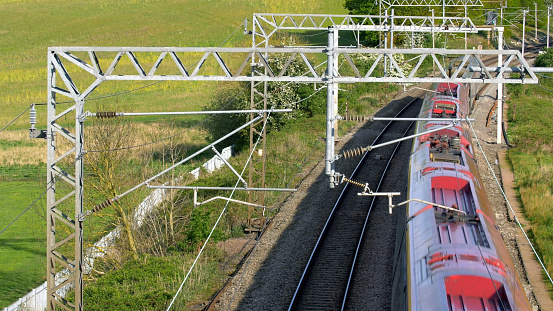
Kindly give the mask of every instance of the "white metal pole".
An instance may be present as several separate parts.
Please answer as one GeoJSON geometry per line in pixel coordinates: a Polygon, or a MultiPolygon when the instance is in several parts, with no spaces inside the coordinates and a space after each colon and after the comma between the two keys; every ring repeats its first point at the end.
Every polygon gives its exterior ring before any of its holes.
{"type": "Polygon", "coordinates": [[[525,18],[527,12],[528,12],[525,8],[523,11],[523,26],[522,43],[522,57],[524,58],[525,40],[525,18]]]}
{"type": "Polygon", "coordinates": [[[391,12],[390,31],[390,49],[394,48],[393,47],[394,35],[393,37],[394,20],[394,9],[392,9],[391,12]]]}
{"type": "Polygon", "coordinates": [[[434,9],[430,10],[432,11],[432,29],[431,27],[432,33],[432,47],[434,50],[435,46],[435,41],[434,24],[434,9]]]}
{"type": "Polygon", "coordinates": [[[83,220],[80,216],[83,212],[84,185],[83,182],[84,175],[83,171],[84,165],[83,158],[84,154],[84,150],[83,146],[84,142],[84,118],[81,117],[84,115],[84,100],[77,100],[75,109],[76,113],[75,128],[75,155],[76,159],[75,166],[75,219],[79,221],[75,221],[75,263],[74,274],[75,280],[74,284],[75,300],[75,310],[79,311],[83,310],[83,240],[83,220]]]}
{"type": "Polygon", "coordinates": [[[54,129],[54,123],[50,120],[54,120],[56,115],[56,93],[53,91],[56,86],[56,74],[53,63],[53,53],[48,53],[48,85],[47,90],[48,102],[47,115],[48,119],[47,126],[47,183],[48,187],[47,194],[47,266],[46,274],[47,284],[47,311],[53,311],[55,308],[55,293],[54,289],[56,285],[56,262],[53,253],[56,242],[55,230],[56,220],[53,210],[55,208],[56,196],[56,182],[53,168],[55,164],[56,154],[56,135],[54,129]]]}
{"type": "Polygon", "coordinates": [[[547,8],[547,48],[549,48],[549,18],[551,15],[551,8],[549,5],[547,8]]]}
{"type": "MultiPolygon", "coordinates": [[[[464,1],[464,17],[467,18],[467,8],[466,1],[464,1]]],[[[465,44],[464,48],[467,49],[467,32],[464,33],[464,38],[465,44]]]]}
{"type": "MultiPolygon", "coordinates": [[[[386,14],[384,22],[386,25],[386,30],[384,40],[384,48],[387,49],[388,49],[388,34],[390,27],[388,24],[389,15],[388,14],[388,10],[386,10],[385,14],[386,14]]],[[[385,77],[388,71],[387,70],[388,63],[387,65],[387,57],[384,57],[384,75],[385,77]]]]}
{"type": "MultiPolygon", "coordinates": [[[[498,101],[497,110],[497,144],[502,144],[501,134],[502,136],[502,123],[503,115],[502,117],[503,107],[503,83],[497,83],[497,103],[498,101]]],[[[503,33],[504,27],[497,27],[498,31],[498,50],[503,50],[503,33]]],[[[498,53],[498,67],[502,67],[502,55],[498,53]]]]}
{"type": "MultiPolygon", "coordinates": [[[[339,84],[337,83],[333,83],[334,87],[333,91],[334,109],[334,116],[338,116],[338,94],[339,84]]],[[[339,32],[338,28],[333,28],[334,32],[333,33],[333,46],[335,47],[339,47],[339,32]]],[[[334,57],[334,61],[332,67],[333,69],[337,74],[339,66],[339,61],[338,57],[334,57]]],[[[337,138],[338,136],[338,122],[334,122],[334,133],[337,138]]]]}
{"type": "Polygon", "coordinates": [[[335,172],[334,150],[335,136],[334,121],[335,123],[334,108],[334,94],[333,96],[334,88],[333,76],[334,50],[334,27],[328,27],[327,56],[327,100],[326,133],[326,145],[325,168],[326,175],[329,177],[330,188],[334,188],[335,184],[334,178],[335,172]]]}
{"type": "MultiPolygon", "coordinates": [[[[431,28],[432,32],[432,48],[435,49],[435,42],[434,25],[434,9],[432,9],[432,24],[431,28]]],[[[433,71],[432,76],[435,77],[435,64],[433,61],[433,71]]]]}
{"type": "Polygon", "coordinates": [[[536,38],[536,41],[538,41],[538,5],[535,1],[534,4],[534,23],[535,33],[534,37],[536,38]]]}
{"type": "Polygon", "coordinates": [[[503,9],[504,7],[502,2],[500,5],[500,25],[503,26],[503,9]]]}

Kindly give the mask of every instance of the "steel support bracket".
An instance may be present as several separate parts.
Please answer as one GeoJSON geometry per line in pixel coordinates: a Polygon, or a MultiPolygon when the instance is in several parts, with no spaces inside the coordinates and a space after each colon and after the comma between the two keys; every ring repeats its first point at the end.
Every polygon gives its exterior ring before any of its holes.
{"type": "Polygon", "coordinates": [[[398,196],[402,194],[399,192],[369,192],[365,191],[361,193],[358,193],[359,196],[374,196],[372,197],[379,196],[387,196],[388,198],[389,214],[392,214],[392,207],[398,206],[392,204],[392,200],[393,196],[398,196]]]}
{"type": "Polygon", "coordinates": [[[39,130],[35,128],[30,128],[29,131],[29,138],[39,138],[46,139],[47,137],[47,131],[45,130],[39,130]]]}

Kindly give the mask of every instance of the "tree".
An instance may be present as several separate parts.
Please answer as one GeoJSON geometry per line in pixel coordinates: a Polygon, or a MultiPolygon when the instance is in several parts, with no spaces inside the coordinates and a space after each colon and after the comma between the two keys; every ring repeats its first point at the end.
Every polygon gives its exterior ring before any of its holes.
{"type": "MultiPolygon", "coordinates": [[[[134,173],[128,163],[130,159],[130,150],[120,148],[132,145],[134,136],[129,122],[118,119],[108,119],[102,120],[94,119],[88,129],[86,147],[89,151],[85,156],[85,170],[89,175],[86,180],[87,184],[91,189],[87,196],[93,201],[92,205],[114,197],[128,187],[134,173]]],[[[138,259],[138,253],[133,222],[134,211],[137,204],[137,195],[133,194],[121,200],[116,201],[98,215],[120,229],[122,239],[129,250],[133,259],[138,259]]]]}
{"type": "MultiPolygon", "coordinates": [[[[268,122],[268,131],[278,131],[290,120],[325,113],[326,109],[325,102],[326,92],[319,92],[321,89],[315,89],[313,84],[280,82],[270,82],[267,87],[268,101],[267,108],[284,109],[291,108],[295,110],[290,113],[272,113],[268,122]]],[[[224,88],[215,96],[213,100],[205,109],[206,111],[223,110],[242,110],[251,109],[250,84],[246,82],[235,88],[224,88]]],[[[249,114],[218,114],[208,116],[203,124],[212,140],[217,139],[243,124],[249,121],[249,114]]],[[[267,61],[274,72],[281,72],[288,60],[289,55],[276,55],[267,61]]],[[[303,74],[308,70],[302,61],[294,59],[287,68],[287,73],[296,75],[303,74]]],[[[234,137],[228,140],[229,144],[235,144],[237,150],[244,146],[249,138],[249,133],[247,129],[234,137]]]]}
{"type": "MultiPolygon", "coordinates": [[[[382,7],[382,12],[379,4],[379,0],[345,0],[344,5],[351,15],[380,15],[378,14],[386,15],[386,11],[382,7]]],[[[408,6],[401,7],[394,7],[394,16],[430,16],[431,14],[428,7],[408,6]]],[[[383,39],[379,37],[383,34],[379,32],[373,31],[364,31],[362,34],[365,45],[375,47],[379,45],[383,39]]],[[[396,36],[393,41],[397,44],[400,44],[403,40],[400,36],[396,36]]],[[[377,25],[381,21],[374,20],[377,25]]],[[[387,14],[391,14],[390,10],[387,14]]]]}

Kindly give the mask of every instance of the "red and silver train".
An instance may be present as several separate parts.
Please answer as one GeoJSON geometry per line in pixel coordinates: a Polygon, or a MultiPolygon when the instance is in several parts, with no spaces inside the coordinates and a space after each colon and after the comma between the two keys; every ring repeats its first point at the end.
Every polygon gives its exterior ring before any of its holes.
{"type": "MultiPolygon", "coordinates": [[[[405,218],[405,234],[401,241],[402,261],[397,263],[404,276],[396,280],[394,296],[401,292],[403,303],[394,303],[395,309],[412,310],[488,310],[532,310],[528,302],[494,218],[493,212],[479,174],[469,125],[460,121],[455,126],[425,134],[414,139],[410,163],[407,190],[408,200],[416,199],[421,201],[411,201],[408,205],[405,218]]],[[[416,133],[428,132],[453,124],[446,118],[467,118],[470,103],[469,86],[455,83],[434,84],[424,100],[419,117],[435,119],[431,121],[418,121],[416,133]]]]}

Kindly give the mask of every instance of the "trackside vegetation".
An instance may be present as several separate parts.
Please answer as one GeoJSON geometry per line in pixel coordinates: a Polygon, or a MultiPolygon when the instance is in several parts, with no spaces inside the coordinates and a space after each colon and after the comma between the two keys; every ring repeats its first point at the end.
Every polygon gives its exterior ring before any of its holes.
{"type": "MultiPolygon", "coordinates": [[[[187,0],[171,2],[153,0],[139,1],[61,1],[24,0],[20,1],[0,1],[0,16],[3,21],[0,27],[0,99],[0,124],[5,125],[32,103],[46,102],[46,56],[48,46],[218,46],[224,42],[225,46],[251,46],[251,38],[244,34],[241,24],[255,12],[276,12],[345,13],[340,1],[293,0],[289,1],[212,0],[208,1],[187,0]]],[[[124,267],[127,262],[142,265],[166,257],[166,261],[181,267],[172,276],[172,286],[182,281],[184,266],[189,267],[189,256],[205,238],[205,228],[212,225],[213,218],[210,209],[200,209],[192,214],[189,194],[174,194],[162,218],[162,224],[156,224],[155,228],[167,230],[168,235],[155,240],[155,232],[136,232],[138,259],[132,259],[134,250],[125,246],[104,261],[99,260],[95,268],[98,272],[87,277],[86,284],[92,286],[105,275],[124,267]],[[156,240],[155,248],[142,242],[156,240]],[[187,199],[185,204],[178,201],[187,199]]],[[[0,167],[1,191],[0,230],[5,227],[45,190],[45,140],[28,140],[28,112],[0,134],[0,167]]],[[[119,191],[168,166],[205,145],[208,133],[198,125],[203,120],[199,117],[158,119],[146,117],[137,120],[127,134],[130,138],[127,143],[134,146],[174,136],[148,148],[134,148],[134,154],[126,154],[128,162],[122,182],[112,189],[119,191]]],[[[45,202],[44,197],[0,236],[1,279],[0,286],[0,308],[4,308],[45,280],[45,202]]],[[[94,112],[106,107],[127,111],[167,111],[200,110],[210,101],[221,85],[216,83],[187,83],[183,84],[134,82],[103,85],[94,92],[94,97],[117,94],[107,98],[88,100],[86,109],[94,112]]],[[[89,247],[118,224],[114,210],[107,210],[85,224],[85,247],[89,247]]],[[[226,227],[215,235],[216,240],[243,234],[240,220],[233,220],[233,226],[226,227]]],[[[102,193],[107,189],[95,189],[88,183],[85,193],[88,208],[105,198],[102,193]]],[[[214,154],[207,154],[195,163],[180,168],[175,177],[198,166],[214,154]]],[[[43,106],[38,106],[38,128],[45,129],[46,114],[43,106]]],[[[209,272],[213,270],[203,263],[197,273],[211,279],[209,272]]],[[[227,180],[227,185],[232,185],[232,176],[210,178],[215,186],[221,180],[227,180]]],[[[92,307],[96,296],[85,293],[86,307],[92,307]]],[[[59,121],[71,130],[72,118],[63,118],[59,121]]],[[[137,309],[159,309],[157,304],[144,302],[145,306],[137,309]]],[[[138,201],[147,194],[143,192],[129,201],[138,201]]],[[[89,181],[102,176],[90,174],[84,177],[89,181]]],[[[194,290],[195,295],[208,295],[205,290],[194,290]]],[[[230,210],[235,219],[243,212],[230,210]]],[[[196,300],[189,294],[185,294],[185,301],[196,300]]],[[[79,89],[83,87],[82,81],[75,80],[79,89]]],[[[289,179],[292,172],[284,170],[289,179]]],[[[307,144],[313,143],[301,135],[307,144]]],[[[216,261],[218,255],[208,256],[216,261]]],[[[145,228],[154,227],[150,222],[145,228]]],[[[173,286],[171,295],[177,290],[173,286]]],[[[59,101],[66,100],[60,95],[59,101]]]]}
{"type": "MultiPolygon", "coordinates": [[[[531,237],[550,274],[553,272],[553,133],[551,129],[553,117],[553,76],[549,74],[537,76],[540,81],[538,85],[509,85],[508,116],[509,126],[507,131],[511,144],[515,146],[509,150],[508,155],[515,177],[517,187],[526,218],[532,222],[531,228],[525,228],[531,237]]],[[[553,67],[553,49],[548,49],[545,54],[540,55],[535,61],[534,65],[540,67],[553,67]]]]}
{"type": "MultiPolygon", "coordinates": [[[[220,46],[251,46],[251,37],[244,34],[241,23],[255,12],[296,13],[368,14],[366,1],[344,0],[325,1],[315,0],[187,0],[172,2],[157,0],[93,1],[22,0],[18,1],[0,1],[0,47],[0,78],[1,127],[32,103],[45,103],[46,53],[48,46],[220,46]]],[[[145,189],[87,218],[85,225],[85,248],[90,247],[103,236],[117,228],[120,234],[113,247],[101,250],[106,256],[95,261],[85,278],[84,307],[88,310],[160,310],[168,306],[225,206],[221,200],[193,208],[193,191],[170,191],[161,205],[148,214],[139,227],[132,224],[133,210],[150,191],[145,189]]],[[[89,209],[170,166],[247,121],[250,115],[217,115],[206,117],[143,117],[131,120],[90,120],[85,134],[88,153],[85,157],[85,209],[89,209]]],[[[547,128],[553,114],[548,92],[535,87],[516,86],[510,90],[513,100],[525,104],[511,105],[509,136],[516,147],[509,152],[527,215],[536,225],[531,229],[537,244],[549,267],[553,267],[553,235],[552,133],[547,128]]],[[[293,113],[272,115],[268,124],[266,182],[267,187],[295,188],[324,155],[326,92],[324,85],[272,83],[268,85],[268,108],[295,108],[293,113]]],[[[131,112],[236,109],[250,109],[250,84],[194,82],[179,84],[165,82],[150,84],[143,82],[102,84],[87,103],[89,111],[115,110],[131,112]]],[[[45,189],[45,141],[27,140],[28,118],[24,116],[0,136],[0,230],[6,226],[45,189]]],[[[45,199],[41,201],[0,237],[0,308],[6,307],[31,289],[44,281],[46,245],[45,199]]],[[[217,243],[244,236],[249,210],[242,205],[229,204],[212,234],[211,240],[176,301],[175,310],[196,309],[209,299],[237,269],[236,264],[228,264],[226,253],[217,243]]],[[[398,85],[367,84],[340,84],[339,115],[370,115],[400,89],[398,85]]],[[[155,182],[205,186],[235,186],[237,177],[227,169],[208,174],[203,168],[197,181],[187,173],[215,154],[207,152],[155,182]]],[[[236,155],[228,161],[240,172],[249,157],[249,131],[243,131],[217,147],[218,151],[231,144],[235,146],[236,155]]],[[[319,34],[290,33],[274,38],[274,46],[287,44],[326,45],[326,36],[319,34]]],[[[282,193],[267,193],[266,205],[272,207],[265,216],[274,217],[285,197],[282,193]]],[[[446,36],[436,38],[439,46],[461,45],[461,40],[446,36]]],[[[402,42],[404,46],[429,46],[425,36],[402,42]]],[[[229,196],[228,192],[207,191],[198,193],[198,202],[218,195],[229,196]]],[[[342,136],[357,124],[350,122],[340,122],[338,135],[342,136]]],[[[278,69],[286,60],[276,57],[269,61],[278,69]]],[[[45,111],[39,110],[39,127],[45,128],[45,111]]],[[[248,201],[246,192],[236,192],[232,198],[248,201]]],[[[291,68],[297,72],[306,71],[301,63],[293,62],[291,68]]],[[[62,118],[59,122],[71,129],[73,119],[62,118]]],[[[368,36],[361,44],[368,46],[379,40],[368,36]]],[[[361,68],[372,63],[361,59],[353,59],[361,68]]],[[[355,42],[355,38],[340,33],[340,40],[355,42]]],[[[553,91],[553,81],[540,85],[553,91]]],[[[417,14],[406,7],[405,15],[417,14]]],[[[70,293],[67,298],[72,301],[75,293],[70,293]]]]}

